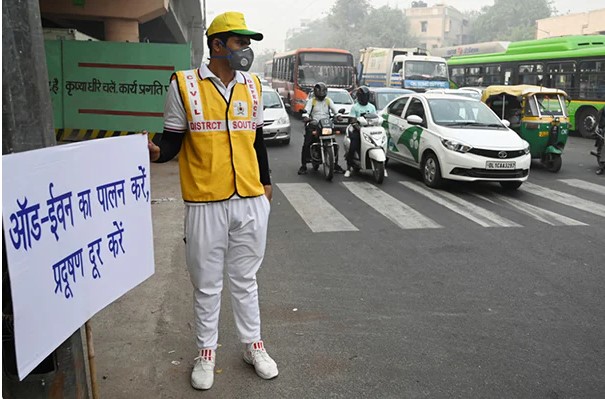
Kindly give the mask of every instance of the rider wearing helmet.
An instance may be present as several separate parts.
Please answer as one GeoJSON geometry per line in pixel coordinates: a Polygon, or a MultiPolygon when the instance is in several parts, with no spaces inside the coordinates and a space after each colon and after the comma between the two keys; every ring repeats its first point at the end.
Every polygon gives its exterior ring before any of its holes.
{"type": "MultiPolygon", "coordinates": [[[[370,89],[366,86],[360,86],[355,93],[356,101],[348,115],[355,118],[367,113],[376,113],[376,109],[373,104],[369,102],[370,94],[370,89]]],[[[353,165],[352,161],[356,152],[359,152],[361,143],[360,140],[360,132],[359,127],[355,122],[352,129],[348,129],[350,142],[348,154],[346,154],[347,166],[347,170],[345,173],[345,177],[349,177],[353,169],[353,165]]]]}
{"type": "MultiPolygon", "coordinates": [[[[302,149],[301,158],[301,166],[297,174],[307,174],[307,164],[310,153],[310,148],[315,136],[317,132],[318,123],[321,119],[330,118],[330,112],[334,115],[338,115],[338,110],[333,102],[327,95],[327,86],[324,82],[319,82],[314,85],[313,92],[313,96],[310,96],[302,112],[302,118],[305,123],[305,136],[302,149]]],[[[338,163],[338,154],[336,150],[335,171],[342,173],[344,172],[338,163]]]]}

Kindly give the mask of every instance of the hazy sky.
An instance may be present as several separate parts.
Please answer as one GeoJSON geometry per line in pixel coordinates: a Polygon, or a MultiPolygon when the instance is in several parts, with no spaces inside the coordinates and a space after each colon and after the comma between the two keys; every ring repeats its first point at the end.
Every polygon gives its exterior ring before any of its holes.
{"type": "MultiPolygon", "coordinates": [[[[274,49],[281,52],[284,48],[284,43],[288,29],[299,27],[301,19],[316,19],[321,16],[325,16],[336,2],[335,0],[206,0],[206,11],[208,23],[217,15],[226,11],[239,11],[244,13],[248,27],[253,30],[257,30],[264,34],[264,40],[260,42],[253,42],[252,49],[259,53],[266,49],[274,49]]],[[[554,4],[559,14],[582,12],[605,7],[605,2],[601,0],[555,0],[554,4]]],[[[441,3],[452,6],[461,11],[477,9],[487,5],[493,5],[494,0],[423,0],[430,6],[441,3]]],[[[399,1],[377,0],[368,1],[374,8],[386,5],[403,9],[411,6],[412,0],[399,1]]]]}

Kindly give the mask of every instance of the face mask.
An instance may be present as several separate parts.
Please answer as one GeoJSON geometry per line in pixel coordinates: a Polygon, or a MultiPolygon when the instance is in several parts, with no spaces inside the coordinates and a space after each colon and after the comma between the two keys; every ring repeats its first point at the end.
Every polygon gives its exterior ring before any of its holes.
{"type": "Polygon", "coordinates": [[[254,55],[253,50],[249,47],[234,51],[232,50],[223,43],[221,43],[230,53],[227,57],[219,56],[212,56],[215,58],[227,58],[230,66],[232,69],[242,71],[248,71],[252,64],[254,59],[254,55]]]}

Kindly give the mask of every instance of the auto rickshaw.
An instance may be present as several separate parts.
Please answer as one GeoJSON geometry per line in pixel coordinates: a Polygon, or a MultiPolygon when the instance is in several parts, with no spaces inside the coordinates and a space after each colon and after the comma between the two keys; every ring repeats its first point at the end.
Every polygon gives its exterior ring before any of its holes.
{"type": "Polygon", "coordinates": [[[569,120],[566,101],[568,97],[564,90],[528,85],[517,85],[507,86],[499,85],[487,87],[483,92],[481,100],[489,106],[501,119],[506,120],[510,123],[509,127],[530,144],[531,157],[540,159],[543,165],[551,172],[557,172],[561,169],[562,161],[561,156],[568,138],[569,120]]]}

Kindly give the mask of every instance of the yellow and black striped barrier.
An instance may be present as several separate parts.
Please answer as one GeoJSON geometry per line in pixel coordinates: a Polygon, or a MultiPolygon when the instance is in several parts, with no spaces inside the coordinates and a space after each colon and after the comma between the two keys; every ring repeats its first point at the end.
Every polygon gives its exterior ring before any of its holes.
{"type": "MultiPolygon", "coordinates": [[[[55,129],[56,139],[57,142],[73,142],[94,139],[112,137],[122,136],[141,133],[141,131],[117,131],[94,129],[55,129]]],[[[161,133],[149,132],[148,134],[150,139],[155,142],[161,137],[161,133]]]]}

